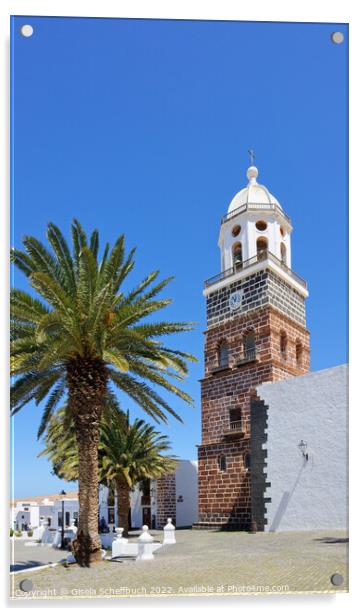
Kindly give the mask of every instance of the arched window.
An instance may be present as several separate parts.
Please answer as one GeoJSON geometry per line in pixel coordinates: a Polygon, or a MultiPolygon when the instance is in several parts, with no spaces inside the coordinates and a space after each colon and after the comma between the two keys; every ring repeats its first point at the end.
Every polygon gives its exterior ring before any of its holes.
{"type": "Polygon", "coordinates": [[[280,351],[282,359],[286,359],[287,355],[287,336],[286,332],[282,331],[281,330],[280,337],[280,351]]]}
{"type": "Polygon", "coordinates": [[[226,456],[223,454],[218,457],[218,462],[219,470],[222,471],[226,471],[226,456]]]}
{"type": "Polygon", "coordinates": [[[220,343],[218,350],[218,361],[219,367],[228,367],[229,363],[229,352],[227,344],[224,340],[223,342],[220,343]]]}
{"type": "Polygon", "coordinates": [[[241,269],[242,264],[243,260],[242,255],[242,246],[240,242],[236,242],[233,246],[232,249],[233,267],[237,269],[241,269]]]}
{"type": "Polygon", "coordinates": [[[257,257],[259,261],[267,258],[268,244],[268,243],[267,239],[263,237],[259,237],[256,244],[257,246],[257,257]]]}
{"type": "Polygon", "coordinates": [[[286,266],[287,262],[287,253],[285,244],[282,242],[280,245],[281,260],[286,266]]]}
{"type": "Polygon", "coordinates": [[[256,341],[255,332],[251,331],[246,334],[244,342],[244,355],[246,359],[255,359],[256,353],[256,341]]]}
{"type": "Polygon", "coordinates": [[[302,364],[303,347],[301,342],[298,339],[296,342],[296,360],[297,366],[301,366],[302,364]]]}
{"type": "Polygon", "coordinates": [[[250,470],[251,466],[251,456],[250,452],[248,452],[245,454],[244,461],[244,465],[247,470],[250,470]]]}

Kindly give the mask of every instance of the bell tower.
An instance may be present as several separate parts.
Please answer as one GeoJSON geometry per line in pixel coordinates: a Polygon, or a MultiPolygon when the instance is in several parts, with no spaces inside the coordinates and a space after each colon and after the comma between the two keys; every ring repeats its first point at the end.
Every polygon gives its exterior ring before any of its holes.
{"type": "Polygon", "coordinates": [[[248,185],[235,195],[221,221],[218,245],[221,252],[221,272],[205,282],[204,294],[207,305],[207,329],[205,333],[205,373],[201,383],[202,415],[202,441],[199,447],[199,528],[219,527],[237,529],[249,529],[251,522],[251,495],[250,466],[251,456],[250,405],[255,393],[255,387],[263,382],[285,379],[306,373],[309,369],[310,354],[309,333],[306,328],[305,300],[308,295],[307,283],[291,270],[291,241],[292,225],[277,199],[257,181],[258,169],[252,165],[247,170],[248,185]]]}

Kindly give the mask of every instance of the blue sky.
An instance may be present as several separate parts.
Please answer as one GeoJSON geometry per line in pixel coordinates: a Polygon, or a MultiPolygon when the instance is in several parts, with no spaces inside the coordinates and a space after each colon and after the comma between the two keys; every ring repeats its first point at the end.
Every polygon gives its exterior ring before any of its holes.
{"type": "MultiPolygon", "coordinates": [[[[220,270],[218,243],[219,222],[234,194],[246,184],[247,148],[254,147],[260,180],[278,199],[293,222],[292,268],[308,281],[307,322],[311,335],[311,366],[314,371],[347,361],[347,46],[347,25],[317,24],[15,17],[12,22],[12,243],[19,248],[23,234],[44,238],[46,223],[53,220],[68,235],[71,219],[76,216],[89,232],[97,226],[103,241],[114,241],[120,233],[125,233],[128,247],[137,246],[136,265],[128,285],[133,286],[150,271],[158,268],[163,276],[175,275],[166,294],[174,299],[164,315],[170,319],[197,321],[195,331],[177,336],[170,342],[197,355],[200,362],[192,367],[184,388],[195,398],[194,410],[174,399],[175,409],[185,418],[182,425],[174,420],[160,429],[171,437],[174,452],[184,458],[196,459],[196,446],[200,441],[200,379],[203,373],[203,332],[205,328],[205,302],[202,295],[203,281],[220,270]],[[329,35],[337,29],[345,33],[345,43],[334,46],[329,35]],[[19,27],[28,22],[35,28],[32,38],[21,37],[19,27]]],[[[36,458],[43,445],[35,439],[42,410],[30,403],[13,421],[15,497],[35,495],[73,487],[51,476],[48,460],[36,458]]],[[[123,398],[121,403],[136,416],[145,416],[123,398]]],[[[16,272],[14,285],[24,287],[26,281],[16,272]]]]}

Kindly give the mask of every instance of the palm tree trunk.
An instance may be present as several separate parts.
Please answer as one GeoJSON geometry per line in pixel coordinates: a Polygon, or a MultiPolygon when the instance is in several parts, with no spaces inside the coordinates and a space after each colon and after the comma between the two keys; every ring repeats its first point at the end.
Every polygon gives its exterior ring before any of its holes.
{"type": "Polygon", "coordinates": [[[103,362],[99,361],[82,359],[69,362],[68,373],[69,402],[74,421],[78,449],[79,469],[79,512],[77,536],[72,545],[73,553],[77,562],[81,566],[89,566],[93,563],[101,560],[101,544],[98,531],[99,481],[98,458],[99,436],[103,397],[106,389],[107,375],[103,362]]]}
{"type": "Polygon", "coordinates": [[[130,494],[130,489],[125,479],[121,478],[117,478],[115,482],[116,483],[117,499],[117,504],[118,526],[124,528],[124,535],[127,535],[129,528],[129,517],[130,499],[129,492],[130,494]]]}

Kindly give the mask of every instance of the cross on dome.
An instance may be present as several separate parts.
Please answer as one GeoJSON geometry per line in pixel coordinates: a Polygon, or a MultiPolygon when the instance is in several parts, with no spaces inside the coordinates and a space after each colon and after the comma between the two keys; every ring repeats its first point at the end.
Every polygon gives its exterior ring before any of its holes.
{"type": "Polygon", "coordinates": [[[256,157],[255,153],[253,149],[249,149],[248,152],[248,154],[250,158],[250,162],[251,166],[254,166],[254,161],[256,157]]]}
{"type": "MultiPolygon", "coordinates": [[[[258,183],[257,178],[259,174],[258,168],[252,163],[245,172],[248,179],[248,184],[234,196],[228,208],[228,215],[246,205],[252,206],[256,205],[263,209],[265,205],[269,209],[274,209],[275,205],[283,214],[283,211],[278,201],[263,184],[258,183]]],[[[251,164],[256,157],[254,150],[248,149],[247,151],[249,155],[251,164]]]]}

